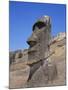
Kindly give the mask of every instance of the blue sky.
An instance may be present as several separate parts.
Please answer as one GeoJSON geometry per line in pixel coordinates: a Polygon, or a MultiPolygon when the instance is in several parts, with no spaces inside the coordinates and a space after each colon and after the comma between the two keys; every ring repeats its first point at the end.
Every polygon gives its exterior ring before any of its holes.
{"type": "Polygon", "coordinates": [[[52,26],[51,31],[52,31],[52,35],[55,35],[60,32],[65,32],[66,30],[64,29],[66,29],[65,25],[66,21],[65,18],[66,20],[66,6],[63,4],[50,4],[38,3],[22,2],[10,1],[9,4],[9,35],[10,33],[9,38],[10,38],[9,43],[10,44],[9,47],[10,51],[13,51],[19,49],[24,49],[29,47],[27,43],[26,42],[28,37],[31,35],[32,31],[32,27],[36,20],[40,17],[44,15],[47,15],[51,17],[52,22],[52,26]]]}

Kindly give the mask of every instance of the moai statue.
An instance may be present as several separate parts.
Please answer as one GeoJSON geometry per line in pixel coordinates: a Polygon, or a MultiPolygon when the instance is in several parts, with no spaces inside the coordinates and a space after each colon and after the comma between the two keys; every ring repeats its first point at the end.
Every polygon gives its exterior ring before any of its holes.
{"type": "Polygon", "coordinates": [[[47,57],[49,52],[49,43],[51,35],[51,20],[49,16],[44,16],[40,18],[39,18],[35,24],[33,26],[33,30],[32,34],[30,38],[28,38],[27,43],[29,44],[28,55],[28,62],[31,63],[42,60],[43,59],[47,57]]]}
{"type": "Polygon", "coordinates": [[[37,69],[42,65],[43,65],[43,64],[48,62],[46,58],[49,56],[49,44],[51,36],[51,20],[49,16],[44,16],[40,18],[39,18],[35,24],[33,26],[33,31],[31,37],[28,38],[27,43],[29,44],[28,55],[28,62],[27,60],[29,67],[30,65],[30,74],[28,80],[29,81],[32,77],[32,76],[37,69]]]}

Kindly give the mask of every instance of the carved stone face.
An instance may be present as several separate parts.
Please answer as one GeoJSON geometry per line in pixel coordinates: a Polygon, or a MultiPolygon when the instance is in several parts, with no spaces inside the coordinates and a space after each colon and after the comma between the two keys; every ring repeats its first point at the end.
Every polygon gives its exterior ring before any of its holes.
{"type": "Polygon", "coordinates": [[[50,33],[51,25],[50,17],[46,16],[44,16],[40,18],[33,26],[33,33],[32,34],[27,41],[27,42],[29,45],[30,46],[28,52],[28,60],[32,61],[39,60],[47,56],[46,53],[48,50],[48,45],[50,37],[50,33]]]}

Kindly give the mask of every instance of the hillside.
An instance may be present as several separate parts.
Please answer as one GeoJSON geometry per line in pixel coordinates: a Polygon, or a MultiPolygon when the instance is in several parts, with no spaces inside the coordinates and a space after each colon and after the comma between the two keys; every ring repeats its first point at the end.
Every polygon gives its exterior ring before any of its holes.
{"type": "MultiPolygon", "coordinates": [[[[10,76],[9,74],[10,78],[9,77],[10,81],[10,86],[8,87],[12,88],[16,88],[29,87],[36,87],[40,86],[38,87],[45,86],[51,86],[62,85],[66,85],[66,38],[64,37],[65,38],[58,39],[54,39],[50,45],[50,50],[49,54],[53,52],[55,52],[45,60],[44,59],[44,63],[40,65],[41,62],[31,62],[29,66],[29,64],[28,60],[24,61],[26,60],[22,60],[15,62],[17,63],[11,63],[10,66],[10,71],[9,69],[10,73],[10,76]],[[33,65],[33,67],[32,69],[30,65],[33,65]]],[[[14,62],[14,58],[13,61],[11,62],[14,62]]],[[[12,55],[11,56],[12,58],[12,55]]]]}
{"type": "Polygon", "coordinates": [[[51,65],[55,64],[57,69],[56,77],[52,80],[51,78],[55,76],[56,75],[52,73],[54,68],[56,67],[52,66],[54,67],[49,66],[51,67],[47,69],[44,68],[47,68],[43,65],[44,66],[40,66],[40,68],[36,71],[32,77],[32,78],[28,84],[29,87],[46,86],[54,86],[59,85],[57,86],[66,85],[66,56],[65,58],[66,50],[66,42],[65,44],[66,40],[67,39],[64,39],[58,42],[53,43],[50,47],[51,52],[54,51],[54,54],[48,58],[49,60],[49,65],[51,65]],[[45,70],[49,73],[45,76],[45,72],[44,74],[45,70]],[[48,78],[48,74],[49,74],[50,80],[46,79],[48,78]]]}

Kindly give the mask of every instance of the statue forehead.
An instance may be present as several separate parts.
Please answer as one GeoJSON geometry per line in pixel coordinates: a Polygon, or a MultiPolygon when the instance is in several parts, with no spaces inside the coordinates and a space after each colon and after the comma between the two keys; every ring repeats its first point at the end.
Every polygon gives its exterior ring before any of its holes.
{"type": "Polygon", "coordinates": [[[37,22],[40,21],[45,22],[50,20],[50,17],[45,15],[41,17],[37,20],[37,22]]]}

